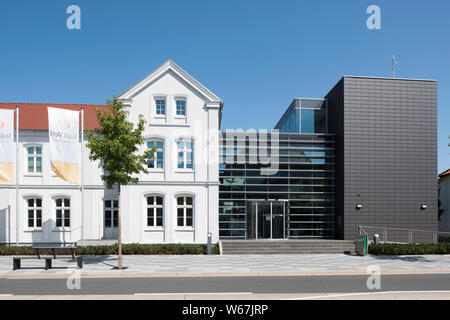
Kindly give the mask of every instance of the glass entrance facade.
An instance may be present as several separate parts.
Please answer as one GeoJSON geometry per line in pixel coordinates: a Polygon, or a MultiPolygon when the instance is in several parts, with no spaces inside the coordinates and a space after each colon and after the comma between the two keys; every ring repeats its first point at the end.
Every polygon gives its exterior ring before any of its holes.
{"type": "Polygon", "coordinates": [[[286,222],[288,201],[280,201],[250,200],[247,201],[246,220],[246,239],[286,239],[288,232],[288,225],[286,222]]]}
{"type": "Polygon", "coordinates": [[[291,133],[267,134],[232,131],[222,131],[220,135],[219,174],[220,183],[219,200],[219,235],[221,239],[264,239],[334,238],[334,225],[335,191],[334,187],[335,165],[335,156],[334,135],[326,134],[305,134],[291,133]],[[270,167],[276,168],[268,173],[261,169],[270,167]],[[268,161],[261,161],[261,155],[267,155],[268,161]]]}

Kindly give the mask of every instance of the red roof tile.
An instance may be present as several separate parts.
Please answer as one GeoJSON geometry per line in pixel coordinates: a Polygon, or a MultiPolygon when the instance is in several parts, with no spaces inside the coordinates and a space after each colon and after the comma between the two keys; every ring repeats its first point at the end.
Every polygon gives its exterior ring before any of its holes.
{"type": "MultiPolygon", "coordinates": [[[[106,107],[106,105],[94,105],[72,104],[35,103],[0,103],[0,109],[15,109],[16,106],[19,106],[19,126],[20,130],[48,130],[48,116],[47,107],[52,107],[73,110],[80,111],[83,106],[84,108],[84,126],[91,130],[93,130],[99,127],[95,110],[97,108],[102,109],[106,107]]],[[[81,112],[80,114],[80,126],[81,124],[81,112]]],[[[16,123],[14,118],[14,128],[16,123]]]]}
{"type": "Polygon", "coordinates": [[[450,169],[447,170],[439,174],[439,177],[443,177],[449,175],[450,175],[450,169]]]}

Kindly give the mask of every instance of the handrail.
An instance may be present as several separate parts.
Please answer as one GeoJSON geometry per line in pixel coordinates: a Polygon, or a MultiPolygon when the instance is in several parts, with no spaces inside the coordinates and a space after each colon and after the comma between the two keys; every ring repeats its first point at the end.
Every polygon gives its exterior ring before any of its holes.
{"type": "Polygon", "coordinates": [[[358,227],[364,231],[363,227],[364,228],[381,229],[391,230],[404,231],[423,232],[431,232],[441,234],[446,234],[450,235],[450,232],[437,231],[433,230],[428,230],[410,229],[403,228],[387,227],[368,226],[364,226],[360,225],[358,227]]]}
{"type": "Polygon", "coordinates": [[[363,228],[363,226],[358,226],[359,232],[359,234],[360,236],[362,231],[367,237],[368,235],[368,234],[363,228]]]}
{"type": "Polygon", "coordinates": [[[382,238],[384,242],[388,242],[388,234],[391,233],[387,231],[397,231],[408,232],[408,240],[404,243],[413,243],[413,233],[426,233],[431,234],[432,238],[432,242],[436,244],[439,240],[439,235],[449,235],[450,237],[450,232],[446,232],[431,230],[425,230],[411,229],[391,227],[386,227],[368,226],[358,225],[359,235],[361,235],[361,232],[368,236],[368,232],[367,229],[377,230],[377,229],[382,231],[382,238]]]}

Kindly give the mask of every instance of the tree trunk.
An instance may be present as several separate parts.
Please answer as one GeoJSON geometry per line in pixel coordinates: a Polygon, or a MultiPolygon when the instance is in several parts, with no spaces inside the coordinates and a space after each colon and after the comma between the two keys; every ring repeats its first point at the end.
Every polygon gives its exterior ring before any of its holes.
{"type": "Polygon", "coordinates": [[[118,269],[121,270],[122,268],[122,244],[121,225],[121,211],[120,207],[121,207],[120,197],[121,187],[119,182],[118,184],[118,269]]]}

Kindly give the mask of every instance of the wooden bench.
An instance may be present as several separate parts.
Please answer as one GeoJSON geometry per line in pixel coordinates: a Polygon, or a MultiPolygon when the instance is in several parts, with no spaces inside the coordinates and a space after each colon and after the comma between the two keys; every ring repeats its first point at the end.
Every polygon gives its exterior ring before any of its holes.
{"type": "Polygon", "coordinates": [[[71,247],[49,246],[38,246],[33,248],[35,251],[36,255],[30,256],[13,256],[13,270],[21,269],[21,260],[28,259],[34,259],[45,260],[45,270],[52,269],[52,260],[60,259],[75,260],[77,261],[77,266],[81,269],[83,265],[83,256],[76,256],[76,247],[70,246],[71,247]],[[52,254],[48,254],[49,251],[52,254]]]}

